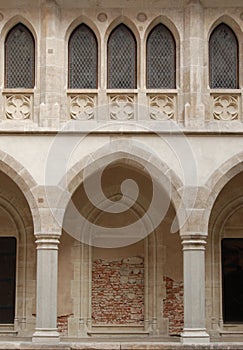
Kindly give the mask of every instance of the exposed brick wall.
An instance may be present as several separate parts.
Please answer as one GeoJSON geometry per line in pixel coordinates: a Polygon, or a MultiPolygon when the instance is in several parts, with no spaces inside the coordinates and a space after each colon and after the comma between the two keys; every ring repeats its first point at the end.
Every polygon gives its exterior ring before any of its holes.
{"type": "Polygon", "coordinates": [[[74,316],[71,314],[67,315],[65,315],[59,316],[57,318],[57,324],[58,332],[59,330],[61,336],[67,336],[68,332],[68,319],[70,316],[74,316]]]}
{"type": "Polygon", "coordinates": [[[108,260],[98,259],[93,261],[92,270],[92,316],[93,324],[131,324],[142,325],[144,318],[144,259],[140,257],[132,257],[124,259],[108,260]]]}
{"type": "Polygon", "coordinates": [[[163,317],[169,319],[169,334],[177,335],[181,333],[183,328],[184,319],[183,298],[183,282],[175,282],[170,278],[164,276],[164,281],[166,285],[166,298],[163,305],[163,317]]]}

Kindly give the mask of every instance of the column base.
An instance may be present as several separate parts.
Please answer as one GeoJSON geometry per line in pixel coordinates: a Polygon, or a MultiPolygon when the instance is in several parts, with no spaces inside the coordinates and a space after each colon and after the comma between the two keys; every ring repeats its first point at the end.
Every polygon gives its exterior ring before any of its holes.
{"type": "Polygon", "coordinates": [[[207,333],[205,329],[198,329],[192,328],[194,329],[184,329],[181,335],[181,343],[185,344],[189,344],[208,343],[210,342],[209,334],[207,333]]]}
{"type": "Polygon", "coordinates": [[[35,343],[39,343],[56,344],[60,342],[60,336],[56,329],[36,329],[36,330],[32,337],[32,342],[35,343]]]}

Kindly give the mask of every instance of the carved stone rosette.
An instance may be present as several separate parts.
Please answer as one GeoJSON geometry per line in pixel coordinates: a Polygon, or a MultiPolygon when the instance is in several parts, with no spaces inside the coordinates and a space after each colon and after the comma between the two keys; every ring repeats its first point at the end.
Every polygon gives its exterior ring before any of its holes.
{"type": "Polygon", "coordinates": [[[132,95],[117,95],[113,96],[110,96],[109,103],[109,114],[111,119],[114,120],[129,120],[134,119],[135,115],[135,109],[134,105],[135,101],[135,97],[132,95]]]}
{"type": "Polygon", "coordinates": [[[149,98],[149,108],[150,112],[149,114],[151,119],[156,120],[166,120],[175,119],[176,113],[176,97],[174,96],[162,95],[150,95],[149,98]]]}
{"type": "Polygon", "coordinates": [[[32,119],[32,95],[28,94],[9,94],[5,95],[5,115],[7,119],[18,120],[32,119]]]}
{"type": "Polygon", "coordinates": [[[70,96],[70,111],[69,111],[71,119],[82,120],[87,120],[94,119],[94,115],[95,115],[94,111],[95,107],[95,96],[93,95],[88,95],[78,94],[80,95],[70,96]]]}
{"type": "Polygon", "coordinates": [[[216,95],[218,96],[213,96],[213,118],[217,120],[227,121],[239,119],[239,97],[236,95],[216,95]]]}

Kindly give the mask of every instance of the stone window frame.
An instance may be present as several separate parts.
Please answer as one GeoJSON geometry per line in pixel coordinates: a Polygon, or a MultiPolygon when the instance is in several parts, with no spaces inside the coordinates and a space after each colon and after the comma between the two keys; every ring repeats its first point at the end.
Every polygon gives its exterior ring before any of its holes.
{"type": "Polygon", "coordinates": [[[120,23],[119,23],[113,28],[109,34],[106,44],[107,64],[107,89],[110,90],[120,90],[124,91],[129,90],[136,90],[138,86],[138,45],[136,37],[132,29],[126,23],[122,22],[120,23]],[[110,77],[112,72],[110,72],[111,67],[110,66],[110,54],[109,56],[110,48],[110,41],[112,37],[113,34],[118,30],[119,30],[119,26],[120,28],[124,27],[124,28],[133,40],[134,42],[134,63],[133,61],[134,67],[134,72],[132,72],[134,81],[129,82],[134,86],[121,87],[117,86],[111,86],[109,80],[110,82],[110,77]]]}
{"type": "MultiPolygon", "coordinates": [[[[9,29],[4,41],[4,69],[5,73],[4,74],[5,79],[4,85],[5,89],[10,89],[27,90],[34,89],[36,81],[36,55],[35,50],[36,52],[36,46],[35,39],[31,30],[26,25],[21,22],[19,22],[13,26],[9,29]],[[33,66],[32,64],[29,68],[29,73],[31,77],[31,83],[25,86],[16,86],[16,84],[9,84],[8,81],[8,73],[9,69],[8,64],[8,51],[7,47],[8,41],[11,36],[18,27],[21,28],[28,34],[29,38],[29,44],[31,47],[32,54],[31,61],[33,61],[33,66]]],[[[26,84],[21,84],[24,85],[26,84]]]]}
{"type": "MultiPolygon", "coordinates": [[[[211,89],[238,89],[239,87],[239,43],[236,35],[233,29],[227,24],[223,22],[221,22],[214,28],[210,35],[209,40],[209,59],[208,57],[209,63],[209,84],[211,89]],[[231,42],[231,51],[228,53],[231,54],[233,48],[234,54],[235,52],[236,58],[235,67],[233,67],[233,80],[235,80],[235,85],[233,86],[222,86],[222,84],[219,86],[215,87],[214,84],[215,84],[213,80],[214,69],[214,65],[220,65],[220,62],[218,62],[214,61],[214,59],[212,51],[214,47],[212,40],[219,35],[219,31],[221,28],[225,28],[230,35],[235,38],[235,42],[231,42]]],[[[225,85],[227,85],[226,82],[225,85]]]]}
{"type": "Polygon", "coordinates": [[[99,59],[98,58],[99,54],[98,41],[97,37],[95,33],[90,26],[83,22],[82,22],[72,30],[71,34],[69,35],[68,44],[68,89],[73,90],[90,90],[97,89],[98,87],[98,78],[99,72],[98,67],[99,67],[98,63],[99,59]],[[95,86],[89,87],[82,87],[84,86],[78,87],[73,87],[70,80],[70,53],[71,49],[70,44],[74,34],[75,35],[77,31],[81,29],[81,27],[84,27],[89,33],[92,36],[96,43],[95,51],[96,53],[96,57],[95,68],[95,74],[94,72],[95,78],[95,86]]]}
{"type": "MultiPolygon", "coordinates": [[[[169,28],[164,24],[160,22],[159,23],[152,27],[149,32],[147,36],[145,46],[146,44],[146,89],[165,89],[167,90],[172,89],[176,89],[177,73],[176,75],[177,71],[176,52],[177,54],[176,42],[173,34],[169,28]],[[174,75],[173,79],[173,83],[172,86],[152,86],[154,87],[149,86],[149,77],[151,66],[149,66],[148,56],[149,50],[148,46],[151,36],[159,27],[166,31],[168,35],[168,41],[170,40],[173,45],[174,53],[173,51],[173,56],[174,56],[172,65],[174,70],[173,75],[174,75]]],[[[161,67],[162,66],[158,67],[161,68],[161,67]]]]}
{"type": "Polygon", "coordinates": [[[4,107],[4,112],[1,119],[10,123],[14,120],[22,124],[22,123],[37,122],[38,116],[36,113],[36,109],[39,108],[39,95],[35,93],[38,91],[37,84],[37,78],[39,77],[38,68],[39,63],[38,50],[39,45],[37,39],[37,34],[34,28],[28,20],[21,16],[7,22],[4,29],[3,33],[2,42],[4,53],[2,63],[2,85],[3,85],[1,98],[1,102],[4,107]],[[34,61],[33,68],[33,82],[32,86],[28,88],[20,87],[13,88],[7,87],[6,82],[6,40],[13,29],[19,25],[23,26],[28,32],[30,34],[33,41],[33,57],[34,61]],[[12,113],[8,114],[8,109],[9,105],[12,113]]]}

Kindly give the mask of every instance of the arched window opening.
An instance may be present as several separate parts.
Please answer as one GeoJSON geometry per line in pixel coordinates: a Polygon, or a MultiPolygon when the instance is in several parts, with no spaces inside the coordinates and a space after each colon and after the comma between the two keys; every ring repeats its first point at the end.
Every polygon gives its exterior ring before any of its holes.
{"type": "Polygon", "coordinates": [[[19,23],[11,29],[6,38],[5,45],[5,88],[33,88],[35,83],[35,48],[34,39],[31,33],[24,25],[19,23]]]}
{"type": "Polygon", "coordinates": [[[108,88],[115,89],[132,89],[136,88],[136,84],[137,74],[136,75],[137,66],[136,62],[137,60],[136,45],[136,41],[134,36],[130,29],[123,24],[121,24],[113,30],[109,38],[108,43],[108,88]]]}
{"type": "Polygon", "coordinates": [[[238,42],[236,37],[233,31],[225,24],[219,24],[214,30],[211,35],[209,43],[209,57],[210,65],[209,63],[210,73],[210,87],[214,88],[233,89],[238,88],[238,42]]]}
{"type": "Polygon", "coordinates": [[[176,51],[175,42],[172,33],[163,24],[158,24],[150,33],[148,37],[147,44],[147,88],[153,89],[154,88],[167,89],[171,89],[175,88],[176,84],[176,51]]]}
{"type": "Polygon", "coordinates": [[[84,24],[81,24],[75,29],[70,38],[69,43],[69,84],[69,88],[78,89],[92,89],[97,88],[97,70],[98,48],[97,41],[96,37],[91,29],[84,24]]]}

